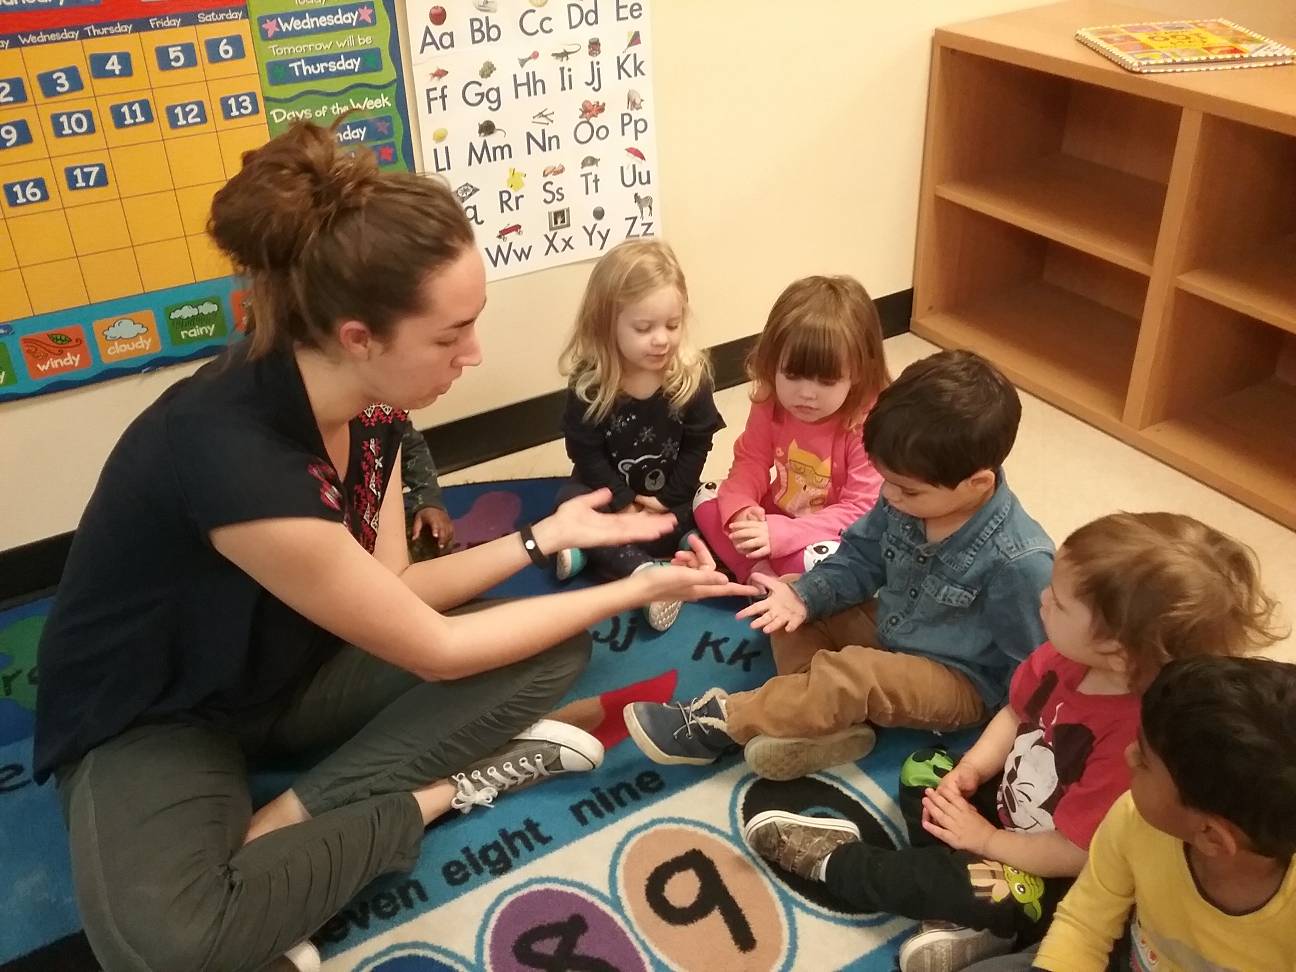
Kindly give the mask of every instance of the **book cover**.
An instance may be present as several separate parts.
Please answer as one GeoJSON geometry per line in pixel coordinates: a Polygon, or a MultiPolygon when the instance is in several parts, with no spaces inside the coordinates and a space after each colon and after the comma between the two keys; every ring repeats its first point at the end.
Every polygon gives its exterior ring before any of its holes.
{"type": "Polygon", "coordinates": [[[1296,59],[1296,50],[1226,19],[1211,19],[1137,23],[1086,28],[1076,31],[1076,39],[1130,71],[1141,73],[1222,69],[1287,64],[1296,59]]]}

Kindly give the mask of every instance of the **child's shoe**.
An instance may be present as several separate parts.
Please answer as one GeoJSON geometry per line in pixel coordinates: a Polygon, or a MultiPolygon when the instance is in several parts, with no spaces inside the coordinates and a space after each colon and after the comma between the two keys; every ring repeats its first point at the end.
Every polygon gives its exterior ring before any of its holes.
{"type": "Polygon", "coordinates": [[[578,574],[584,567],[587,561],[584,552],[578,548],[566,548],[557,552],[554,557],[554,567],[556,576],[559,581],[564,581],[578,574]]]}
{"type": "Polygon", "coordinates": [[[727,732],[726,718],[721,691],[714,688],[688,703],[675,702],[669,703],[637,702],[626,705],[623,711],[624,721],[631,737],[646,757],[659,764],[708,765],[737,745],[727,732]]]}
{"type": "MultiPolygon", "coordinates": [[[[650,627],[657,631],[664,631],[670,628],[678,618],[682,605],[680,601],[663,601],[652,601],[643,608],[644,615],[650,627]]],[[[665,562],[652,561],[642,564],[634,570],[633,574],[644,569],[660,566],[665,562]]]]}
{"type": "Polygon", "coordinates": [[[590,771],[602,764],[605,748],[594,736],[574,726],[550,720],[540,720],[517,735],[499,751],[452,776],[457,792],[452,799],[452,807],[466,813],[475,806],[491,806],[499,793],[524,789],[550,776],[565,773],[590,771]]]}
{"type": "Polygon", "coordinates": [[[704,503],[715,499],[718,495],[718,484],[713,481],[700,482],[692,500],[692,508],[695,512],[699,506],[704,503]]]}
{"type": "Polygon", "coordinates": [[[843,845],[861,841],[858,825],[844,819],[812,817],[779,810],[771,810],[755,814],[743,829],[744,840],[754,853],[787,871],[809,880],[823,880],[824,862],[831,853],[843,845]]]}
{"type": "Polygon", "coordinates": [[[902,944],[899,954],[899,965],[901,972],[958,972],[983,959],[1006,954],[1014,948],[1015,940],[1011,937],[1001,937],[987,930],[977,930],[942,921],[923,921],[919,931],[902,944]]]}
{"type": "Polygon", "coordinates": [[[804,737],[780,738],[763,735],[754,736],[744,747],[745,760],[752,771],[762,778],[778,781],[792,780],[835,766],[854,762],[867,756],[876,744],[876,733],[868,724],[856,724],[843,731],[820,737],[804,737]]]}

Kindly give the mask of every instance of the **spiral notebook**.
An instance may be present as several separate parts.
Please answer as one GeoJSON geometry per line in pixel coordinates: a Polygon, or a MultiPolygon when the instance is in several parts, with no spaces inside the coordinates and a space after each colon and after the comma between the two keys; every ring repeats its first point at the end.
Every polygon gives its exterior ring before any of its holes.
{"type": "Polygon", "coordinates": [[[1081,29],[1075,35],[1077,40],[1123,67],[1137,73],[1146,73],[1244,68],[1288,64],[1296,58],[1295,49],[1225,19],[1206,19],[1126,24],[1081,29]]]}

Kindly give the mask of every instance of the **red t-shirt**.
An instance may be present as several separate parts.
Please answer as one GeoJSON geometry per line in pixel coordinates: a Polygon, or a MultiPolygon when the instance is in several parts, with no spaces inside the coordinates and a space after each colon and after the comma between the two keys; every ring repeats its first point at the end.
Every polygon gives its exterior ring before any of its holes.
{"type": "Polygon", "coordinates": [[[997,800],[1000,819],[1005,829],[1028,833],[1040,833],[1056,830],[1076,845],[1086,850],[1095,831],[1115,800],[1129,788],[1129,772],[1123,753],[1138,734],[1140,699],[1135,694],[1099,695],[1081,693],[1076,689],[1090,669],[1064,657],[1047,642],[1025,659],[1012,679],[1009,702],[1020,720],[1014,745],[1006,761],[997,800]]]}

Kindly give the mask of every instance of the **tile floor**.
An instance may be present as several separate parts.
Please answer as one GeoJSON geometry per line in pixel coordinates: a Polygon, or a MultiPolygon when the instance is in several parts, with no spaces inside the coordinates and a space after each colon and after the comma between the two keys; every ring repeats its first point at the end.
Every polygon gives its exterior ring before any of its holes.
{"type": "MultiPolygon", "coordinates": [[[[1059,543],[1079,525],[1113,510],[1141,511],[1159,509],[1190,514],[1249,544],[1258,554],[1267,588],[1284,604],[1286,619],[1296,618],[1296,533],[1033,396],[1023,393],[1023,419],[1017,443],[1006,465],[1010,483],[1027,509],[1059,543]]],[[[443,476],[443,485],[517,478],[565,475],[571,470],[561,439],[443,476]]],[[[719,480],[727,473],[734,440],[744,425],[748,404],[745,385],[720,392],[716,401],[729,426],[717,434],[704,477],[719,480]]],[[[909,333],[885,342],[892,373],[897,375],[907,364],[936,350],[935,346],[909,333]]],[[[1270,653],[1296,663],[1296,637],[1290,636],[1270,653]]]]}

